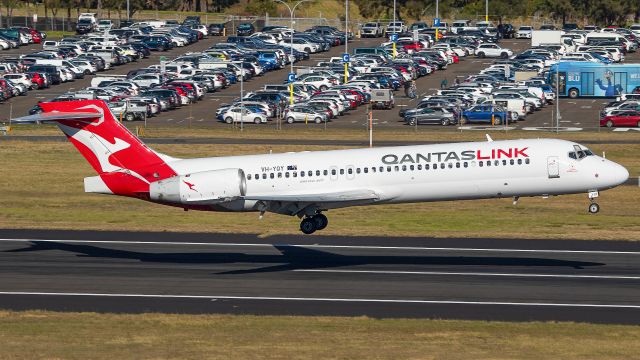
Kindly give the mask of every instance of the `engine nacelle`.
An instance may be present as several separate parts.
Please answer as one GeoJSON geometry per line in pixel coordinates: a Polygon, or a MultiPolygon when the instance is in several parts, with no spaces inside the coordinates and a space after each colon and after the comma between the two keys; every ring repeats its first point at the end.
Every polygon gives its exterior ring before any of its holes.
{"type": "Polygon", "coordinates": [[[243,170],[239,169],[222,169],[201,172],[178,176],[173,177],[151,183],[149,192],[151,200],[162,202],[176,203],[181,204],[215,204],[234,200],[246,194],[246,179],[243,170]]]}

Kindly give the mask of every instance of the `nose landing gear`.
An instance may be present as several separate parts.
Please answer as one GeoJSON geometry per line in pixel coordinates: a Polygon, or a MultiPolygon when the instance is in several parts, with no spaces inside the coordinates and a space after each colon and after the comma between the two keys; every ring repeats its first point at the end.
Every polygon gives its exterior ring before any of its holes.
{"type": "Polygon", "coordinates": [[[595,191],[589,191],[588,195],[591,203],[588,208],[589,213],[594,214],[598,213],[600,208],[598,204],[596,203],[596,199],[599,195],[599,193],[596,189],[595,191]]]}
{"type": "Polygon", "coordinates": [[[316,215],[306,217],[301,221],[300,226],[300,230],[305,234],[311,234],[318,230],[323,230],[328,224],[328,219],[325,215],[321,213],[314,214],[316,215]]]}

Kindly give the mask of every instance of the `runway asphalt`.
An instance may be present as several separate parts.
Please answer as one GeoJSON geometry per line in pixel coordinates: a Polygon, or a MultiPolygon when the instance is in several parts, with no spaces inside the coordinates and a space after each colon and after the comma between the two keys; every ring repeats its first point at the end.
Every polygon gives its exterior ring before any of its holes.
{"type": "Polygon", "coordinates": [[[601,241],[481,239],[390,238],[376,237],[282,236],[263,238],[253,235],[160,233],[84,232],[37,230],[0,230],[0,309],[41,309],[67,311],[203,313],[302,315],[344,315],[351,316],[502,320],[512,321],[547,320],[610,323],[640,324],[640,243],[601,241]]]}

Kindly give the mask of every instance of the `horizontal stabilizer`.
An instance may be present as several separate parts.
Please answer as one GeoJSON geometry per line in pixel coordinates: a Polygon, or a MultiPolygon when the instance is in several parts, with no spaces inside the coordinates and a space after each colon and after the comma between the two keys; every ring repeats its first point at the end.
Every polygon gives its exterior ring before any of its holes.
{"type": "Polygon", "coordinates": [[[17,123],[38,123],[55,122],[63,120],[68,120],[91,119],[100,118],[104,116],[100,113],[94,112],[49,112],[47,113],[43,113],[21,117],[12,119],[12,122],[17,123]]]}

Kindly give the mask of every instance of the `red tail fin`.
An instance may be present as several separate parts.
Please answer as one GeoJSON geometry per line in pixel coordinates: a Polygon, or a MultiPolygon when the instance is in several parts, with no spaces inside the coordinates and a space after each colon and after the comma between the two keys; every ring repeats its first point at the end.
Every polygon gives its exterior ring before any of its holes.
{"type": "Polygon", "coordinates": [[[104,183],[112,193],[127,196],[145,197],[149,189],[149,183],[177,175],[160,155],[149,148],[130,132],[127,128],[117,121],[104,101],[98,100],[83,100],[77,101],[40,103],[41,107],[47,115],[57,112],[62,113],[54,120],[69,139],[96,171],[104,183]],[[78,113],[95,113],[96,117],[79,118],[78,113]],[[64,118],[64,113],[73,113],[77,115],[64,118]]]}

